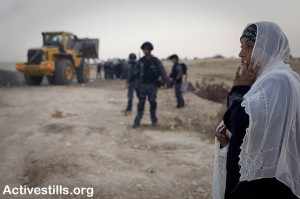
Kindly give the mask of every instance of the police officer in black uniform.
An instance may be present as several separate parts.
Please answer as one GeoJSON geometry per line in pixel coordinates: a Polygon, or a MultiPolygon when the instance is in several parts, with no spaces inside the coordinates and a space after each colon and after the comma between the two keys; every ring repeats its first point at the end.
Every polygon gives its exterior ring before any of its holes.
{"type": "Polygon", "coordinates": [[[102,63],[100,62],[97,63],[97,68],[96,79],[102,78],[101,77],[102,63]]]}
{"type": "Polygon", "coordinates": [[[128,100],[127,107],[124,112],[127,114],[131,112],[132,108],[134,91],[136,91],[137,98],[139,96],[138,93],[138,87],[139,77],[137,73],[137,66],[136,55],[133,53],[132,52],[129,56],[128,64],[127,69],[127,78],[126,85],[128,89],[127,96],[128,96],[128,100]]]}
{"type": "Polygon", "coordinates": [[[153,127],[158,124],[156,113],[157,104],[156,99],[157,91],[157,87],[159,83],[159,79],[162,78],[162,80],[167,81],[166,73],[164,67],[158,58],[152,56],[151,51],[153,50],[153,46],[150,42],[146,42],[142,44],[141,48],[144,52],[144,56],[138,61],[137,65],[139,80],[139,94],[138,111],[134,121],[133,128],[139,127],[144,111],[144,107],[147,97],[150,104],[150,114],[153,127]]]}
{"type": "Polygon", "coordinates": [[[184,107],[184,100],[182,94],[181,85],[182,87],[183,72],[183,68],[182,64],[179,63],[179,59],[178,55],[174,54],[167,58],[172,61],[174,65],[173,64],[171,75],[170,73],[170,78],[171,78],[174,84],[175,91],[175,95],[177,100],[177,104],[176,108],[180,108],[184,107]]]}

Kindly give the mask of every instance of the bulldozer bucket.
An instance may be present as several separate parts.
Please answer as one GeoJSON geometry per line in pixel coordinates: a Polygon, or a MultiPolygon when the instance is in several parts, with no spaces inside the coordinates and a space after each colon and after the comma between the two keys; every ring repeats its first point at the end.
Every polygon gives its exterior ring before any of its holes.
{"type": "Polygon", "coordinates": [[[83,57],[88,58],[94,58],[92,59],[98,58],[99,39],[93,39],[85,38],[83,39],[78,39],[76,42],[75,47],[78,51],[83,53],[83,57]]]}

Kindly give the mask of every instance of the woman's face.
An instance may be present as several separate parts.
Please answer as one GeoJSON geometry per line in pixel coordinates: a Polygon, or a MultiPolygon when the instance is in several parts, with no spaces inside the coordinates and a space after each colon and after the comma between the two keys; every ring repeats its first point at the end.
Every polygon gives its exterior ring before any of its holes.
{"type": "Polygon", "coordinates": [[[243,37],[241,39],[241,50],[239,54],[240,59],[241,57],[241,61],[242,65],[246,60],[248,64],[250,63],[251,59],[251,57],[254,46],[255,43],[251,40],[249,38],[243,37]]]}

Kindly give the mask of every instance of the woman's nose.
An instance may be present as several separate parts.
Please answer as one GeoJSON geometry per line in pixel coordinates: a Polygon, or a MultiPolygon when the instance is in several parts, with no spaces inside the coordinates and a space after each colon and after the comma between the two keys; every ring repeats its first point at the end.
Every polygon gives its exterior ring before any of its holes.
{"type": "Polygon", "coordinates": [[[242,58],[245,56],[245,53],[242,47],[238,56],[242,58]]]}

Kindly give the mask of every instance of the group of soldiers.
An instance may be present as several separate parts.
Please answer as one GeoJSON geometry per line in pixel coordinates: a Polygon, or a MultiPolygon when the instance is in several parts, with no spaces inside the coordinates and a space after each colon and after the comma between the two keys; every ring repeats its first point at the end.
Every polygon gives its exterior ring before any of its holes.
{"type": "Polygon", "coordinates": [[[158,120],[156,116],[156,112],[157,104],[156,100],[158,87],[165,85],[173,85],[175,89],[175,95],[177,100],[177,104],[176,108],[183,108],[185,105],[183,97],[181,88],[182,86],[183,76],[187,76],[187,67],[183,64],[179,63],[179,58],[175,53],[168,58],[173,64],[171,75],[167,76],[165,69],[160,60],[151,54],[151,53],[154,48],[150,42],[146,42],[142,44],[141,48],[144,54],[144,56],[137,61],[136,55],[132,52],[129,56],[127,71],[127,80],[126,82],[128,90],[128,101],[127,106],[125,110],[125,114],[131,112],[133,104],[133,97],[135,92],[138,99],[137,114],[134,120],[132,127],[135,128],[139,126],[142,119],[145,105],[146,99],[148,99],[150,106],[150,111],[151,121],[153,126],[158,126],[158,120]]]}
{"type": "Polygon", "coordinates": [[[117,59],[112,59],[105,61],[107,62],[99,63],[97,65],[97,78],[98,80],[101,76],[101,72],[103,67],[104,75],[104,79],[108,80],[119,79],[126,79],[127,77],[127,73],[126,60],[124,59],[119,59],[115,58],[117,59]]]}

